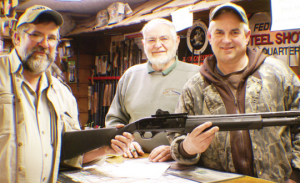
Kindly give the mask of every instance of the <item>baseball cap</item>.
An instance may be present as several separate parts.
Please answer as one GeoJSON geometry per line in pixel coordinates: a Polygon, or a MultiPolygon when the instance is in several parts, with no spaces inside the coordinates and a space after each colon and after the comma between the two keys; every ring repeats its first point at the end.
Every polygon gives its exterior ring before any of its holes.
{"type": "Polygon", "coordinates": [[[30,23],[34,22],[37,17],[42,14],[48,14],[52,15],[56,22],[59,26],[63,25],[63,19],[62,15],[58,12],[54,10],[53,10],[48,7],[41,5],[35,5],[26,9],[26,10],[21,16],[18,21],[17,26],[18,27],[23,24],[26,23],[30,23]]]}
{"type": "Polygon", "coordinates": [[[236,14],[240,16],[241,20],[246,24],[249,25],[247,16],[243,8],[242,7],[235,4],[228,2],[230,3],[225,3],[218,6],[213,9],[213,10],[210,14],[209,18],[209,22],[210,22],[222,11],[220,10],[227,9],[232,9],[236,14]]]}

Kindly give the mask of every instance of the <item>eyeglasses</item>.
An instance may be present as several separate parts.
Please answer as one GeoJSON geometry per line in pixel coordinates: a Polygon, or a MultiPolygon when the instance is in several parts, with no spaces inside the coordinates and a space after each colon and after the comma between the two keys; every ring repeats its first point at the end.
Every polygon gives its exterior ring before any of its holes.
{"type": "Polygon", "coordinates": [[[167,42],[171,39],[169,37],[163,36],[165,37],[161,37],[157,39],[158,38],[152,38],[146,39],[146,41],[149,45],[153,45],[156,44],[157,40],[162,44],[168,43],[167,42]]]}
{"type": "MultiPolygon", "coordinates": [[[[31,34],[25,31],[23,31],[27,34],[28,34],[30,39],[35,42],[40,43],[45,39],[45,36],[37,33],[33,33],[31,34]]],[[[47,41],[49,45],[54,46],[59,42],[59,39],[55,36],[49,36],[48,38],[47,36],[47,41]]]]}

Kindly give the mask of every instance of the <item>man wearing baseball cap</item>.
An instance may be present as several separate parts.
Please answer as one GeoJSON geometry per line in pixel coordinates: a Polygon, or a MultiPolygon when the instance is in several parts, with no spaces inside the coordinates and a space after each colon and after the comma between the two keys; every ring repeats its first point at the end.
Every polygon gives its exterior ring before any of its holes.
{"type": "Polygon", "coordinates": [[[45,6],[36,5],[27,9],[19,19],[15,33],[13,35],[13,42],[15,47],[9,55],[1,57],[0,62],[0,173],[0,182],[56,182],[58,174],[58,169],[60,164],[71,166],[79,168],[85,163],[98,159],[107,154],[122,154],[127,150],[129,145],[133,140],[133,135],[126,133],[121,136],[117,136],[112,141],[111,147],[109,146],[102,147],[86,153],[82,156],[77,157],[60,162],[61,138],[61,134],[66,131],[80,130],[78,119],[78,114],[77,103],[68,86],[52,76],[49,70],[50,65],[55,61],[56,55],[56,50],[59,40],[59,28],[63,23],[63,18],[59,13],[45,6]]]}
{"type": "MultiPolygon", "coordinates": [[[[175,113],[187,113],[191,115],[210,115],[286,111],[299,108],[300,90],[300,82],[297,76],[285,63],[275,58],[268,57],[258,48],[252,50],[247,47],[251,33],[249,29],[247,16],[243,8],[232,3],[227,3],[218,6],[210,12],[209,25],[207,36],[212,48],[214,55],[205,59],[198,73],[187,82],[179,99],[175,113]]],[[[211,128],[212,122],[207,122],[195,128],[191,133],[186,135],[171,133],[168,137],[171,142],[171,156],[180,163],[189,165],[197,163],[205,167],[230,172],[238,173],[278,182],[299,182],[300,170],[300,126],[288,126],[266,127],[260,130],[219,131],[217,126],[211,128]]]]}

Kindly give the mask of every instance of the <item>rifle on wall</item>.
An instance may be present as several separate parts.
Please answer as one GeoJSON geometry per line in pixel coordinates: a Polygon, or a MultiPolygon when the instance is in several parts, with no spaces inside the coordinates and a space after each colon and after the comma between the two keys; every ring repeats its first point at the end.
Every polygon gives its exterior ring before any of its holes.
{"type": "Polygon", "coordinates": [[[135,57],[134,52],[134,39],[130,39],[129,44],[129,55],[128,53],[129,57],[128,61],[129,60],[128,68],[134,65],[135,64],[135,60],[134,55],[135,57]]]}
{"type": "Polygon", "coordinates": [[[105,115],[103,113],[103,109],[104,111],[103,106],[104,95],[105,89],[105,82],[103,81],[99,81],[100,85],[99,100],[99,108],[98,110],[100,115],[99,118],[99,125],[101,128],[104,127],[104,123],[103,119],[105,115]]]}
{"type": "Polygon", "coordinates": [[[151,132],[153,137],[160,132],[176,132],[185,134],[189,133],[198,126],[208,121],[213,122],[211,127],[218,126],[220,131],[233,131],[238,130],[261,129],[265,127],[276,126],[283,126],[300,125],[300,111],[269,112],[261,113],[234,114],[214,115],[200,115],[190,116],[185,113],[171,114],[166,111],[159,110],[155,113],[157,114],[150,117],[141,119],[129,124],[124,127],[119,129],[115,128],[108,128],[83,131],[72,131],[63,133],[62,144],[62,152],[61,154],[62,160],[72,158],[92,150],[106,145],[110,145],[112,140],[116,135],[120,135],[124,132],[131,132],[129,133],[139,132],[143,138],[146,132],[151,132]]]}
{"type": "Polygon", "coordinates": [[[138,51],[138,64],[141,64],[142,62],[142,50],[140,48],[138,51]]]}
{"type": "MultiPolygon", "coordinates": [[[[102,127],[103,109],[103,99],[105,87],[105,82],[104,82],[101,80],[97,80],[95,81],[96,85],[96,89],[97,97],[93,97],[95,98],[94,106],[95,112],[94,121],[95,119],[95,125],[98,127],[102,127]]],[[[107,72],[107,55],[99,54],[97,56],[96,54],[95,65],[96,69],[95,69],[97,74],[96,76],[98,77],[102,76],[106,76],[107,72]]]]}
{"type": "MultiPolygon", "coordinates": [[[[93,108],[94,114],[94,124],[93,126],[99,125],[99,115],[100,115],[98,111],[99,99],[99,85],[100,85],[99,81],[94,81],[94,101],[93,106],[94,110],[93,108]]],[[[95,77],[98,77],[97,69],[95,69],[96,75],[95,73],[95,77]]]]}
{"type": "MultiPolygon", "coordinates": [[[[108,88],[106,97],[107,97],[106,102],[106,106],[105,117],[107,113],[111,104],[112,100],[113,80],[109,80],[108,84],[108,88]]],[[[112,58],[109,66],[110,68],[110,70],[108,70],[110,78],[111,77],[113,76],[113,58],[112,58]]]]}
{"type": "Polygon", "coordinates": [[[91,93],[87,95],[90,95],[90,104],[89,108],[90,106],[89,122],[87,124],[88,127],[93,127],[94,125],[94,98],[95,100],[94,96],[94,92],[95,88],[94,81],[93,76],[94,78],[94,70],[92,67],[91,72],[92,72],[91,79],[90,92],[91,93]]]}
{"type": "Polygon", "coordinates": [[[93,99],[93,72],[91,78],[91,82],[88,86],[88,120],[85,126],[89,126],[92,124],[93,118],[93,114],[92,116],[93,112],[92,107],[93,107],[92,103],[93,99]]]}
{"type": "Polygon", "coordinates": [[[100,86],[99,99],[99,108],[98,110],[100,115],[99,116],[99,122],[98,122],[100,127],[102,128],[104,123],[103,118],[104,115],[102,111],[103,111],[103,104],[104,96],[105,86],[105,82],[101,81],[99,81],[100,86]]]}
{"type": "MultiPolygon", "coordinates": [[[[119,68],[118,70],[119,66],[120,60],[119,54],[120,56],[119,49],[119,42],[116,42],[115,45],[113,59],[113,75],[114,77],[118,76],[119,72],[119,68]]],[[[117,80],[113,80],[112,96],[111,101],[113,100],[116,90],[117,84],[118,83],[117,80]]]]}
{"type": "Polygon", "coordinates": [[[130,51],[130,46],[131,42],[130,39],[126,39],[124,42],[124,50],[123,55],[124,61],[123,59],[124,65],[123,71],[122,75],[129,67],[129,63],[130,51]]]}
{"type": "MultiPolygon", "coordinates": [[[[109,105],[109,94],[111,89],[110,88],[110,82],[106,80],[104,80],[103,85],[103,100],[101,106],[102,104],[102,108],[101,115],[102,115],[101,124],[102,124],[101,127],[104,127],[105,121],[105,117],[108,111],[109,105]]],[[[102,54],[103,61],[101,62],[104,62],[104,59],[106,64],[105,63],[103,70],[105,69],[106,70],[102,72],[104,73],[105,71],[105,76],[109,76],[111,72],[111,62],[109,62],[109,54],[104,54],[103,56],[102,54]]]]}
{"type": "Polygon", "coordinates": [[[119,58],[120,57],[119,71],[118,75],[121,76],[123,74],[124,70],[123,67],[124,69],[124,41],[121,41],[120,44],[119,48],[120,52],[119,58]]]}

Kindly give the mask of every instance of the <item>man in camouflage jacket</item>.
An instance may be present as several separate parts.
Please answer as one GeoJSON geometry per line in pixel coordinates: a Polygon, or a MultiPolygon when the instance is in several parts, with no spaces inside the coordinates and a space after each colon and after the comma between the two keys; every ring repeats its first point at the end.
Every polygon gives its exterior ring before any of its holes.
{"type": "MultiPolygon", "coordinates": [[[[179,99],[175,113],[187,113],[191,115],[208,115],[265,112],[285,111],[299,108],[300,88],[300,81],[290,68],[283,62],[275,58],[266,57],[260,49],[252,50],[247,47],[250,36],[250,31],[248,27],[248,20],[243,9],[235,4],[229,3],[216,7],[210,15],[210,22],[208,32],[208,36],[214,55],[206,59],[198,74],[197,74],[187,82],[179,99]]],[[[196,128],[187,136],[177,133],[169,133],[168,138],[171,143],[171,155],[178,163],[190,165],[197,163],[205,167],[230,172],[234,172],[278,182],[299,182],[300,170],[300,126],[289,127],[285,126],[267,127],[260,130],[246,130],[217,132],[219,127],[214,127],[204,132],[202,131],[212,125],[209,121],[196,128]]]]}

